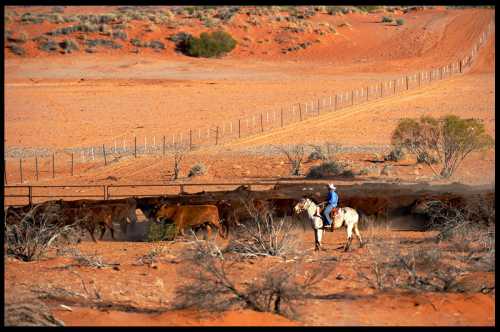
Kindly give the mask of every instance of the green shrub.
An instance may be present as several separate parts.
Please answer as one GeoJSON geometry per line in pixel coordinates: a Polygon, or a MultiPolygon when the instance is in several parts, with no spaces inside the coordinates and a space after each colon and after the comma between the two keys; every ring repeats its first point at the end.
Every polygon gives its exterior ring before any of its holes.
{"type": "Polygon", "coordinates": [[[446,178],[450,177],[460,165],[467,155],[474,151],[486,149],[494,146],[494,140],[490,135],[485,132],[485,127],[481,120],[475,119],[462,119],[454,115],[448,115],[438,119],[426,116],[422,117],[419,121],[412,119],[401,119],[392,135],[392,144],[395,146],[400,146],[415,154],[428,164],[436,175],[446,178]],[[436,157],[437,161],[442,162],[442,168],[439,173],[433,167],[431,161],[425,155],[436,157]]]}
{"type": "Polygon", "coordinates": [[[389,23],[393,22],[393,18],[388,16],[383,16],[382,21],[382,23],[389,23]]]}
{"type": "Polygon", "coordinates": [[[78,45],[75,41],[71,40],[65,40],[60,43],[59,44],[59,45],[63,50],[66,53],[70,53],[79,49],[78,45]]]}
{"type": "Polygon", "coordinates": [[[156,40],[152,40],[154,41],[150,41],[147,45],[149,45],[147,46],[156,50],[161,49],[165,49],[165,45],[161,42],[156,40]]]}
{"type": "Polygon", "coordinates": [[[51,40],[45,40],[47,41],[42,41],[39,45],[39,49],[44,51],[47,52],[52,52],[57,51],[58,47],[57,43],[55,41],[51,40]]]}
{"type": "Polygon", "coordinates": [[[7,47],[8,48],[12,51],[11,52],[19,56],[24,56],[26,54],[25,50],[21,47],[17,45],[13,44],[8,44],[7,47]]]}
{"type": "Polygon", "coordinates": [[[395,146],[393,150],[391,150],[389,154],[383,158],[387,161],[394,161],[396,162],[402,160],[405,156],[404,150],[399,146],[395,146]]]}
{"type": "Polygon", "coordinates": [[[396,21],[397,25],[399,25],[400,26],[404,24],[406,22],[402,19],[397,19],[396,21]]]}
{"type": "Polygon", "coordinates": [[[148,226],[146,240],[149,242],[166,241],[170,241],[174,240],[177,232],[177,228],[175,224],[162,221],[158,223],[153,221],[154,222],[150,222],[148,226]]]}
{"type": "Polygon", "coordinates": [[[342,165],[337,162],[333,161],[334,162],[325,162],[318,166],[312,167],[307,174],[305,178],[319,179],[323,178],[338,177],[338,176],[345,177],[353,177],[353,172],[347,169],[342,165]]]}
{"type": "Polygon", "coordinates": [[[201,34],[199,38],[191,36],[186,41],[185,47],[181,47],[181,50],[186,54],[190,56],[197,57],[214,57],[223,55],[233,50],[236,45],[236,41],[227,33],[222,31],[217,31],[210,34],[205,32],[201,34]]]}
{"type": "Polygon", "coordinates": [[[125,32],[118,30],[119,31],[114,31],[112,34],[112,38],[114,39],[118,39],[127,40],[128,37],[126,32],[125,32]]]}
{"type": "Polygon", "coordinates": [[[370,13],[375,11],[379,9],[381,7],[379,6],[373,5],[370,5],[366,6],[357,6],[361,11],[368,12],[370,13]]]}
{"type": "Polygon", "coordinates": [[[191,167],[191,168],[188,174],[188,178],[189,177],[204,175],[206,172],[206,166],[202,163],[198,163],[191,167]]]}
{"type": "Polygon", "coordinates": [[[436,157],[431,155],[426,151],[423,151],[417,155],[417,163],[438,164],[437,163],[439,162],[437,158],[436,157]]]}

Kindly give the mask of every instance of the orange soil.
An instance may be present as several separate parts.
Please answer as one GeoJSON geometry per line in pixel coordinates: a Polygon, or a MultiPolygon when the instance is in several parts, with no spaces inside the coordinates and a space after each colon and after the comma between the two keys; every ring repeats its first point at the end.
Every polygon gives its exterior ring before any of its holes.
{"type": "MultiPolygon", "coordinates": [[[[146,135],[149,140],[200,126],[214,126],[226,121],[327,96],[447,63],[467,54],[494,12],[480,9],[448,10],[438,8],[400,15],[407,22],[400,27],[378,23],[383,14],[332,16],[320,14],[312,19],[334,25],[338,33],[329,35],[297,34],[290,45],[305,41],[321,40],[305,50],[282,55],[281,46],[271,40],[284,33],[261,17],[261,27],[249,26],[247,32],[237,26],[245,24],[243,15],[239,15],[228,29],[240,43],[234,51],[223,59],[195,59],[176,54],[170,41],[165,51],[141,50],[141,54],[129,54],[129,44],[119,51],[100,50],[95,54],[47,55],[39,52],[32,41],[26,43],[28,58],[18,58],[5,49],[5,147],[44,147],[52,149],[105,144],[112,147],[115,139],[127,138],[129,146],[136,135],[141,143],[146,135]],[[346,20],[352,27],[337,27],[346,20]],[[247,43],[241,39],[246,36],[252,40],[247,43]]],[[[488,133],[495,135],[495,52],[493,36],[481,50],[473,67],[468,73],[390,98],[378,100],[288,126],[283,129],[198,151],[187,156],[180,175],[184,176],[192,164],[202,160],[209,168],[208,174],[193,181],[245,181],[288,177],[288,167],[282,157],[247,153],[249,149],[279,143],[318,143],[330,141],[351,146],[390,144],[390,135],[399,117],[439,116],[450,113],[484,119],[488,133]]],[[[297,322],[273,315],[244,311],[229,311],[216,317],[194,317],[190,311],[168,312],[158,316],[110,311],[106,313],[87,308],[74,308],[73,312],[61,311],[56,303],[53,312],[68,324],[123,325],[269,325],[292,324],[321,325],[494,325],[494,296],[479,294],[377,294],[351,279],[342,281],[327,280],[322,287],[326,295],[336,291],[362,295],[357,301],[311,300],[312,308],[304,308],[307,319],[297,322]]],[[[172,298],[173,285],[183,281],[177,274],[179,263],[160,263],[158,269],[132,266],[132,262],[152,248],[150,244],[126,242],[102,242],[97,245],[84,241],[78,248],[89,253],[96,251],[110,261],[120,261],[120,271],[77,268],[84,278],[95,281],[106,299],[131,301],[140,306],[158,306],[172,298]]],[[[32,184],[101,184],[141,182],[154,183],[169,182],[172,160],[148,157],[123,158],[105,167],[101,163],[82,163],[76,158],[76,176],[69,176],[69,155],[58,154],[58,165],[63,165],[65,172],[52,179],[49,159],[39,161],[43,179],[33,180],[34,160],[25,160],[25,179],[32,184]],[[112,174],[118,181],[108,179],[112,174]]],[[[52,270],[54,266],[68,263],[68,259],[59,257],[40,262],[24,263],[7,260],[5,267],[5,298],[15,297],[20,287],[59,285],[81,292],[81,282],[66,270],[52,270]]],[[[475,153],[468,157],[454,179],[466,183],[495,183],[494,151],[475,153]]],[[[411,181],[430,180],[431,170],[417,165],[411,160],[396,165],[392,175],[380,179],[411,181]]],[[[341,154],[356,170],[369,166],[374,154],[341,154]]],[[[178,31],[197,32],[202,30],[195,21],[192,27],[167,30],[162,26],[144,40],[160,39],[178,31]]],[[[9,185],[18,182],[18,159],[9,159],[6,164],[9,185]]],[[[343,266],[342,273],[354,276],[354,257],[363,259],[364,249],[346,255],[348,266],[343,266]]],[[[60,26],[45,24],[21,26],[31,37],[60,26]]],[[[334,247],[342,242],[344,234],[336,233],[326,238],[327,256],[336,253],[334,247]]],[[[65,13],[108,12],[109,7],[66,7],[65,13]]],[[[129,35],[129,39],[142,32],[144,22],[135,22],[129,35]]],[[[19,13],[43,11],[47,8],[15,8],[19,13]]],[[[251,274],[257,271],[260,262],[242,267],[251,274]]],[[[312,244],[312,233],[304,235],[305,250],[312,244]]],[[[182,251],[182,242],[170,245],[174,254],[182,251]]],[[[379,180],[379,175],[368,175],[355,181],[379,180]]],[[[407,233],[414,238],[426,237],[424,233],[407,233]]],[[[8,23],[6,29],[20,29],[8,23]]],[[[306,162],[305,170],[315,164],[306,162]]]]}
{"type": "MultiPolygon", "coordinates": [[[[476,293],[435,293],[423,292],[411,293],[392,290],[380,292],[370,288],[367,282],[356,276],[358,271],[369,271],[371,262],[365,248],[358,248],[358,243],[354,240],[352,252],[344,253],[339,249],[345,239],[345,232],[326,233],[324,240],[325,251],[318,254],[312,254],[313,234],[309,229],[305,231],[297,230],[297,237],[310,262],[307,266],[336,264],[331,276],[319,283],[314,293],[318,297],[308,299],[294,308],[300,313],[299,318],[291,320],[277,315],[237,309],[221,313],[213,313],[189,310],[170,310],[160,314],[149,314],[126,312],[111,309],[103,311],[58,300],[49,300],[49,304],[55,316],[67,325],[90,325],[94,326],[111,325],[127,326],[138,325],[341,325],[418,325],[422,326],[457,325],[495,325],[495,295],[476,293]],[[72,308],[71,312],[59,307],[65,303],[72,308]],[[336,257],[338,263],[329,263],[328,259],[336,257]],[[340,273],[343,279],[335,279],[340,273]]],[[[76,246],[84,255],[99,255],[105,263],[120,263],[118,270],[110,268],[99,269],[79,266],[63,267],[76,262],[72,259],[51,254],[47,259],[37,262],[26,263],[10,259],[6,261],[5,274],[6,301],[13,301],[17,294],[36,289],[49,290],[59,288],[85,295],[80,277],[84,281],[91,297],[95,288],[102,300],[132,305],[136,307],[168,309],[173,302],[176,287],[187,281],[182,274],[190,265],[181,259],[188,242],[161,243],[167,251],[154,266],[144,265],[134,265],[139,257],[145,255],[159,244],[112,241],[102,241],[97,244],[85,241],[76,246]]],[[[281,259],[269,257],[246,260],[232,267],[228,274],[240,282],[244,282],[281,261],[281,259]]],[[[379,230],[377,234],[386,237],[418,242],[433,235],[428,232],[395,231],[379,230]]],[[[485,278],[491,282],[494,273],[476,272],[475,278],[485,278]]],[[[218,239],[219,244],[223,246],[228,242],[218,239]]],[[[365,230],[361,232],[366,237],[371,233],[365,230]]],[[[299,270],[301,275],[307,270],[299,270]]]]}

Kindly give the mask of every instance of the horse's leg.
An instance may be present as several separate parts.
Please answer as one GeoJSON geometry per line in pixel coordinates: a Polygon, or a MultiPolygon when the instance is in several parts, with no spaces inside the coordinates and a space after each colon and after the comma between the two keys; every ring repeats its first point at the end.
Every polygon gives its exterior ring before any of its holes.
{"type": "Polygon", "coordinates": [[[319,229],[318,230],[318,236],[319,248],[322,250],[324,250],[322,246],[322,239],[324,232],[325,231],[321,228],[319,229]]]}
{"type": "Polygon", "coordinates": [[[319,237],[319,233],[320,229],[318,229],[314,228],[315,242],[315,251],[319,251],[320,247],[320,243],[318,239],[319,237]]]}
{"type": "Polygon", "coordinates": [[[364,244],[361,237],[358,227],[357,222],[354,226],[354,232],[358,239],[360,243],[360,244],[361,249],[364,245],[364,244]]]}
{"type": "Polygon", "coordinates": [[[347,227],[347,240],[345,246],[344,251],[348,251],[352,241],[353,226],[348,224],[347,227]]]}
{"type": "Polygon", "coordinates": [[[100,224],[99,227],[100,225],[101,233],[99,239],[100,240],[102,240],[106,230],[106,224],[100,224]]]}

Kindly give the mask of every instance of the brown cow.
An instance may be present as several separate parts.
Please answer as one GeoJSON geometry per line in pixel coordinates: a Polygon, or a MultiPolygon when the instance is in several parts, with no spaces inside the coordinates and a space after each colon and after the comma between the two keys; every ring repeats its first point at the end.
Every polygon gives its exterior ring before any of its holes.
{"type": "Polygon", "coordinates": [[[184,228],[195,228],[206,225],[208,233],[210,233],[210,225],[216,228],[223,238],[224,236],[219,219],[219,215],[217,206],[213,205],[165,205],[167,204],[161,206],[155,213],[154,220],[165,219],[170,220],[175,224],[180,235],[184,235],[184,228]]]}

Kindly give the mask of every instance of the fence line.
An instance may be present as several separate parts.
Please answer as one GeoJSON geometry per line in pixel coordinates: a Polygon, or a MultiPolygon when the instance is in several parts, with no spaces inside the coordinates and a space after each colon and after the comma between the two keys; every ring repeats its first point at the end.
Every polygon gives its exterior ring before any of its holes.
{"type": "Polygon", "coordinates": [[[168,194],[187,194],[186,188],[191,187],[201,187],[203,191],[210,191],[206,189],[217,187],[236,187],[245,186],[250,190],[256,187],[273,187],[279,184],[294,183],[290,181],[261,181],[257,182],[195,183],[178,183],[156,184],[130,184],[108,185],[9,185],[4,186],[4,206],[20,206],[37,204],[52,199],[70,198],[83,199],[99,199],[106,200],[130,197],[141,197],[162,196],[168,194]],[[152,189],[163,188],[167,190],[158,190],[146,193],[139,193],[135,192],[131,193],[132,189],[141,189],[139,188],[152,189]],[[13,199],[24,200],[25,204],[20,204],[10,203],[7,199],[13,199]],[[36,190],[42,190],[45,189],[51,189],[52,191],[44,194],[37,193],[36,190]],[[127,189],[127,193],[114,192],[112,191],[120,188],[127,189]],[[85,189],[94,190],[92,193],[81,194],[85,189]],[[167,193],[168,188],[178,189],[167,193]],[[60,193],[54,193],[55,189],[59,189],[60,193]],[[68,193],[64,192],[69,189],[73,192],[68,193]]]}
{"type": "MultiPolygon", "coordinates": [[[[72,154],[80,152],[81,163],[86,163],[97,159],[101,160],[104,166],[123,156],[156,155],[165,156],[180,148],[186,148],[190,150],[226,143],[233,140],[254,135],[278,128],[329,112],[332,112],[356,105],[386,97],[394,96],[402,92],[428,85],[437,80],[442,80],[464,72],[471,67],[477,55],[479,48],[485,44],[494,27],[494,17],[470,51],[463,57],[446,65],[395,78],[348,91],[343,91],[326,96],[322,96],[310,102],[297,103],[280,108],[280,112],[267,110],[244,117],[222,122],[221,124],[198,128],[190,129],[185,132],[174,133],[170,136],[164,135],[161,144],[157,144],[156,136],[150,137],[144,136],[144,145],[139,145],[137,135],[131,140],[123,137],[121,146],[114,137],[111,142],[89,147],[76,148],[57,151],[59,156],[66,156],[71,159],[71,175],[75,175],[74,168],[76,161],[72,154]]],[[[21,184],[29,178],[27,172],[23,172],[23,158],[19,158],[19,172],[21,184]]],[[[32,176],[38,181],[41,177],[38,162],[43,156],[35,155],[36,170],[32,176]]],[[[56,152],[52,152],[52,177],[55,178],[56,170],[56,152]]],[[[7,185],[7,159],[5,163],[4,181],[7,185]]],[[[60,169],[57,174],[62,174],[60,169]]]]}

